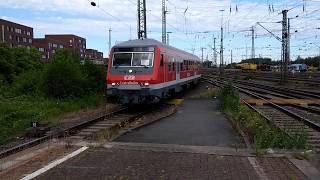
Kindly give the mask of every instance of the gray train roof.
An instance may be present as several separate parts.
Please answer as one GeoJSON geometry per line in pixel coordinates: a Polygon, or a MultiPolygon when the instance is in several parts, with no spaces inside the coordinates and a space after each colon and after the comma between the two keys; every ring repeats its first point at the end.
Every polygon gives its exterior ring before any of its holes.
{"type": "Polygon", "coordinates": [[[133,40],[125,41],[118,44],[114,45],[114,48],[129,47],[138,47],[155,46],[163,47],[184,53],[194,57],[195,59],[200,60],[199,57],[198,57],[195,55],[179,49],[168,45],[158,41],[154,39],[135,39],[133,40]]]}

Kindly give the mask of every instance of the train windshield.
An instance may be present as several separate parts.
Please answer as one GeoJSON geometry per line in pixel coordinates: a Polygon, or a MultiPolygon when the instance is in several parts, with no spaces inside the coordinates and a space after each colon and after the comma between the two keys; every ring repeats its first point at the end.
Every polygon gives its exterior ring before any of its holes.
{"type": "Polygon", "coordinates": [[[125,67],[131,66],[136,67],[152,67],[153,65],[154,53],[148,52],[134,52],[132,53],[122,52],[120,53],[115,53],[113,57],[113,66],[116,67],[124,66],[125,67]]]}

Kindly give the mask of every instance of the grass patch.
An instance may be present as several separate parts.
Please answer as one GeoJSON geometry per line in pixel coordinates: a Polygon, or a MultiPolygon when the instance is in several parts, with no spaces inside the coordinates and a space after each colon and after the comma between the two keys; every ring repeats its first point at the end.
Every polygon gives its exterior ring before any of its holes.
{"type": "Polygon", "coordinates": [[[103,95],[92,94],[81,97],[63,99],[61,100],[52,98],[42,97],[41,96],[37,97],[27,95],[25,96],[20,96],[13,98],[1,98],[0,105],[0,143],[4,142],[10,137],[17,134],[22,132],[26,128],[30,127],[30,123],[36,121],[43,123],[55,124],[59,122],[58,116],[59,117],[66,113],[76,111],[86,107],[102,105],[101,104],[105,101],[103,95]]]}
{"type": "Polygon", "coordinates": [[[208,90],[202,93],[199,94],[200,98],[213,98],[217,96],[217,89],[215,88],[208,88],[210,89],[206,89],[208,90]]]}
{"type": "Polygon", "coordinates": [[[273,148],[284,149],[304,149],[308,148],[306,141],[306,137],[303,131],[299,134],[289,136],[279,129],[275,127],[268,124],[264,118],[257,113],[250,109],[246,106],[239,103],[240,102],[239,93],[230,85],[226,85],[223,89],[219,91],[218,97],[220,101],[220,110],[228,115],[232,121],[234,127],[238,127],[245,131],[245,132],[249,137],[254,149],[258,154],[261,149],[273,148]]]}

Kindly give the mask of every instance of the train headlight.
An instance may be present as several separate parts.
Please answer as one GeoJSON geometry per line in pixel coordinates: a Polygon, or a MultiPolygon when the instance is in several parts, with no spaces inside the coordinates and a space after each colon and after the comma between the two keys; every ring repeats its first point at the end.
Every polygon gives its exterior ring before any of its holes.
{"type": "Polygon", "coordinates": [[[145,81],[144,86],[149,86],[149,84],[150,83],[146,82],[145,81]]]}
{"type": "Polygon", "coordinates": [[[113,86],[115,86],[117,84],[113,82],[113,83],[110,84],[113,86]]]}

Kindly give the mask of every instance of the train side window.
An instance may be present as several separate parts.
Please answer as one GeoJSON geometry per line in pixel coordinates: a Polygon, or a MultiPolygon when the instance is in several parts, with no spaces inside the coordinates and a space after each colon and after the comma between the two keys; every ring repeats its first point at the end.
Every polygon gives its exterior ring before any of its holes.
{"type": "Polygon", "coordinates": [[[161,54],[160,66],[162,67],[164,64],[164,56],[165,55],[161,54]]]}

